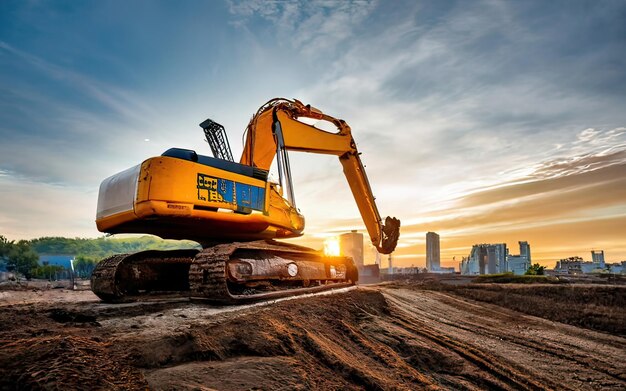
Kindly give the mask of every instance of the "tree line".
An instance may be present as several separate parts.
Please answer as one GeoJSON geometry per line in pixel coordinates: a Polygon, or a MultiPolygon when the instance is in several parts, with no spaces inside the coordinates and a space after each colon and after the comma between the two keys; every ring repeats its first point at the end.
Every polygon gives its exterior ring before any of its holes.
{"type": "Polygon", "coordinates": [[[17,242],[9,240],[0,234],[0,270],[4,269],[21,274],[30,279],[33,274],[34,270],[38,265],[39,256],[25,239],[17,242]]]}
{"type": "Polygon", "coordinates": [[[94,239],[81,238],[45,237],[29,240],[10,241],[0,234],[0,269],[23,275],[28,279],[33,277],[40,278],[50,278],[65,268],[57,265],[39,265],[39,259],[40,255],[69,255],[74,256],[74,273],[80,277],[88,278],[98,262],[102,259],[115,254],[126,253],[132,253],[145,250],[166,250],[196,248],[201,247],[194,241],[183,241],[165,240],[151,236],[145,236],[134,238],[110,238],[102,237],[94,239]]]}

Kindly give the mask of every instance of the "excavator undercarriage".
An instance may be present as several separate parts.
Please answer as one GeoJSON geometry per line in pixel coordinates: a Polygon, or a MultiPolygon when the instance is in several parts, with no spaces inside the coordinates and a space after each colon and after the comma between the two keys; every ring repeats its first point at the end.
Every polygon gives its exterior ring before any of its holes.
{"type": "Polygon", "coordinates": [[[172,294],[204,299],[214,304],[231,304],[246,303],[314,292],[353,285],[358,281],[358,271],[350,257],[330,257],[304,247],[272,241],[255,241],[221,244],[198,250],[146,251],[133,254],[114,255],[100,262],[92,275],[92,291],[106,302],[133,301],[151,295],[172,294]]]}

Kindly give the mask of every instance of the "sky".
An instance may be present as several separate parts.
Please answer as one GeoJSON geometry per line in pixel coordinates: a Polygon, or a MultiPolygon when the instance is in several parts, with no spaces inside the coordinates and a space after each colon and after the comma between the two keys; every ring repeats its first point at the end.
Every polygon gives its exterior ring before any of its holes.
{"type": "MultiPolygon", "coordinates": [[[[382,216],[397,216],[403,223],[394,261],[395,266],[425,265],[425,232],[436,231],[441,237],[442,266],[456,266],[476,243],[506,243],[513,253],[518,253],[517,241],[529,241],[533,259],[551,268],[558,259],[579,255],[589,261],[591,249],[604,250],[607,262],[626,261],[626,2],[622,1],[208,1],[0,1],[0,234],[12,239],[29,239],[44,236],[99,237],[94,221],[99,183],[107,177],[175,146],[211,155],[198,124],[209,117],[226,127],[235,157],[242,152],[242,132],[256,109],[272,97],[296,98],[350,123],[382,216]]],[[[294,153],[290,155],[297,204],[307,220],[306,234],[296,242],[319,249],[327,237],[353,229],[365,230],[336,157],[294,153]]]]}

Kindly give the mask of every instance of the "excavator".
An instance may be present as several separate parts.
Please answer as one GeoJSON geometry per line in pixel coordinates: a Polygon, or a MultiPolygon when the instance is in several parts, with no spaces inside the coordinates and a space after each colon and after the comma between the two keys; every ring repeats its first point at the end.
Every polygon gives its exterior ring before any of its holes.
{"type": "Polygon", "coordinates": [[[201,125],[214,157],[200,155],[192,150],[174,148],[106,179],[100,184],[96,220],[97,229],[108,234],[150,233],[165,239],[186,239],[198,242],[203,249],[152,251],[115,255],[100,261],[91,276],[92,291],[105,302],[119,302],[139,300],[150,295],[174,294],[203,299],[219,304],[237,304],[315,292],[357,284],[358,271],[352,258],[343,256],[328,256],[319,251],[275,240],[302,236],[305,224],[304,217],[296,206],[288,152],[295,151],[334,155],[338,157],[372,243],[381,254],[394,252],[399,236],[400,220],[390,217],[381,220],[371,188],[348,124],[299,101],[275,97],[260,107],[246,128],[243,152],[239,162],[234,162],[224,127],[208,118],[201,125]],[[331,133],[307,122],[330,123],[337,130],[331,133]],[[270,169],[278,172],[278,179],[269,176],[270,169]]]}

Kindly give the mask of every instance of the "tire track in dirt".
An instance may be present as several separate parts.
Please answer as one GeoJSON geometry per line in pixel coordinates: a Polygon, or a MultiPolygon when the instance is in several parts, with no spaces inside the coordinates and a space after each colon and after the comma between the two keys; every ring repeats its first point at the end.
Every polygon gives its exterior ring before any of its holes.
{"type": "Polygon", "coordinates": [[[605,388],[624,389],[624,363],[626,354],[621,348],[626,341],[622,338],[531,317],[493,305],[468,301],[439,292],[396,289],[384,289],[383,293],[393,309],[393,315],[398,324],[436,343],[449,348],[488,371],[495,371],[497,377],[514,388],[527,389],[564,389],[569,386],[563,382],[562,375],[571,375],[575,388],[589,386],[588,381],[605,388]],[[530,331],[517,336],[515,327],[527,327],[530,331]],[[579,338],[577,334],[589,335],[589,341],[579,338]],[[603,354],[594,354],[594,346],[598,346],[603,354]],[[556,369],[569,368],[565,373],[556,369]],[[555,372],[562,374],[555,377],[555,372]],[[582,371],[582,375],[575,372],[582,371]]]}
{"type": "MultiPolygon", "coordinates": [[[[592,370],[601,372],[617,380],[626,381],[626,372],[621,368],[615,367],[613,357],[620,356],[620,352],[626,352],[626,340],[610,335],[594,332],[573,326],[548,321],[510,311],[504,311],[496,306],[487,306],[483,303],[472,304],[472,313],[492,318],[500,318],[512,323],[524,324],[536,327],[549,327],[555,330],[562,330],[567,334],[557,333],[558,339],[550,338],[555,334],[543,335],[541,340],[535,340],[527,336],[521,337],[511,333],[502,333],[501,329],[471,321],[465,322],[471,327],[463,327],[469,331],[480,332],[485,335],[515,344],[523,348],[528,348],[532,351],[545,353],[559,359],[573,363],[592,370]],[[595,342],[609,347],[613,354],[595,354],[594,350],[581,349],[581,345],[570,342],[574,336],[578,342],[580,338],[595,342]]],[[[432,292],[433,296],[437,297],[438,302],[449,304],[461,308],[468,308],[469,301],[447,295],[442,293],[432,292]]]]}
{"type": "MultiPolygon", "coordinates": [[[[500,363],[497,357],[488,354],[468,344],[455,340],[431,327],[412,319],[411,313],[405,310],[406,306],[399,303],[403,300],[398,300],[391,295],[390,303],[397,305],[394,316],[396,317],[395,323],[410,331],[427,339],[457,354],[481,369],[487,371],[504,383],[514,389],[533,390],[556,389],[556,385],[551,383],[549,387],[546,387],[546,383],[541,384],[530,377],[522,374],[521,371],[515,369],[511,362],[508,366],[500,363]]],[[[505,386],[500,389],[507,389],[505,386]]]]}
{"type": "MultiPolygon", "coordinates": [[[[479,332],[486,336],[516,344],[523,348],[531,348],[535,351],[545,353],[560,359],[573,362],[584,367],[602,372],[617,380],[626,381],[626,374],[618,368],[613,368],[612,356],[604,355],[596,355],[590,358],[588,353],[581,353],[577,350],[580,346],[569,343],[567,339],[561,338],[557,341],[544,338],[540,341],[518,337],[514,334],[503,334],[501,329],[494,328],[474,321],[472,316],[461,323],[453,323],[443,319],[438,319],[442,324],[449,325],[466,331],[475,333],[479,332]]],[[[441,293],[432,292],[431,294],[437,297],[438,301],[460,307],[471,309],[473,314],[478,314],[489,317],[499,317],[513,323],[522,321],[533,324],[538,323],[529,316],[520,317],[518,313],[510,314],[494,311],[493,309],[486,307],[484,303],[477,304],[441,293]]],[[[583,329],[583,334],[578,327],[557,324],[561,327],[568,329],[569,333],[597,341],[603,344],[609,344],[618,350],[626,351],[626,343],[597,333],[591,333],[583,329]]],[[[425,313],[427,317],[431,311],[425,313]]],[[[543,319],[539,323],[546,323],[543,319]]]]}

